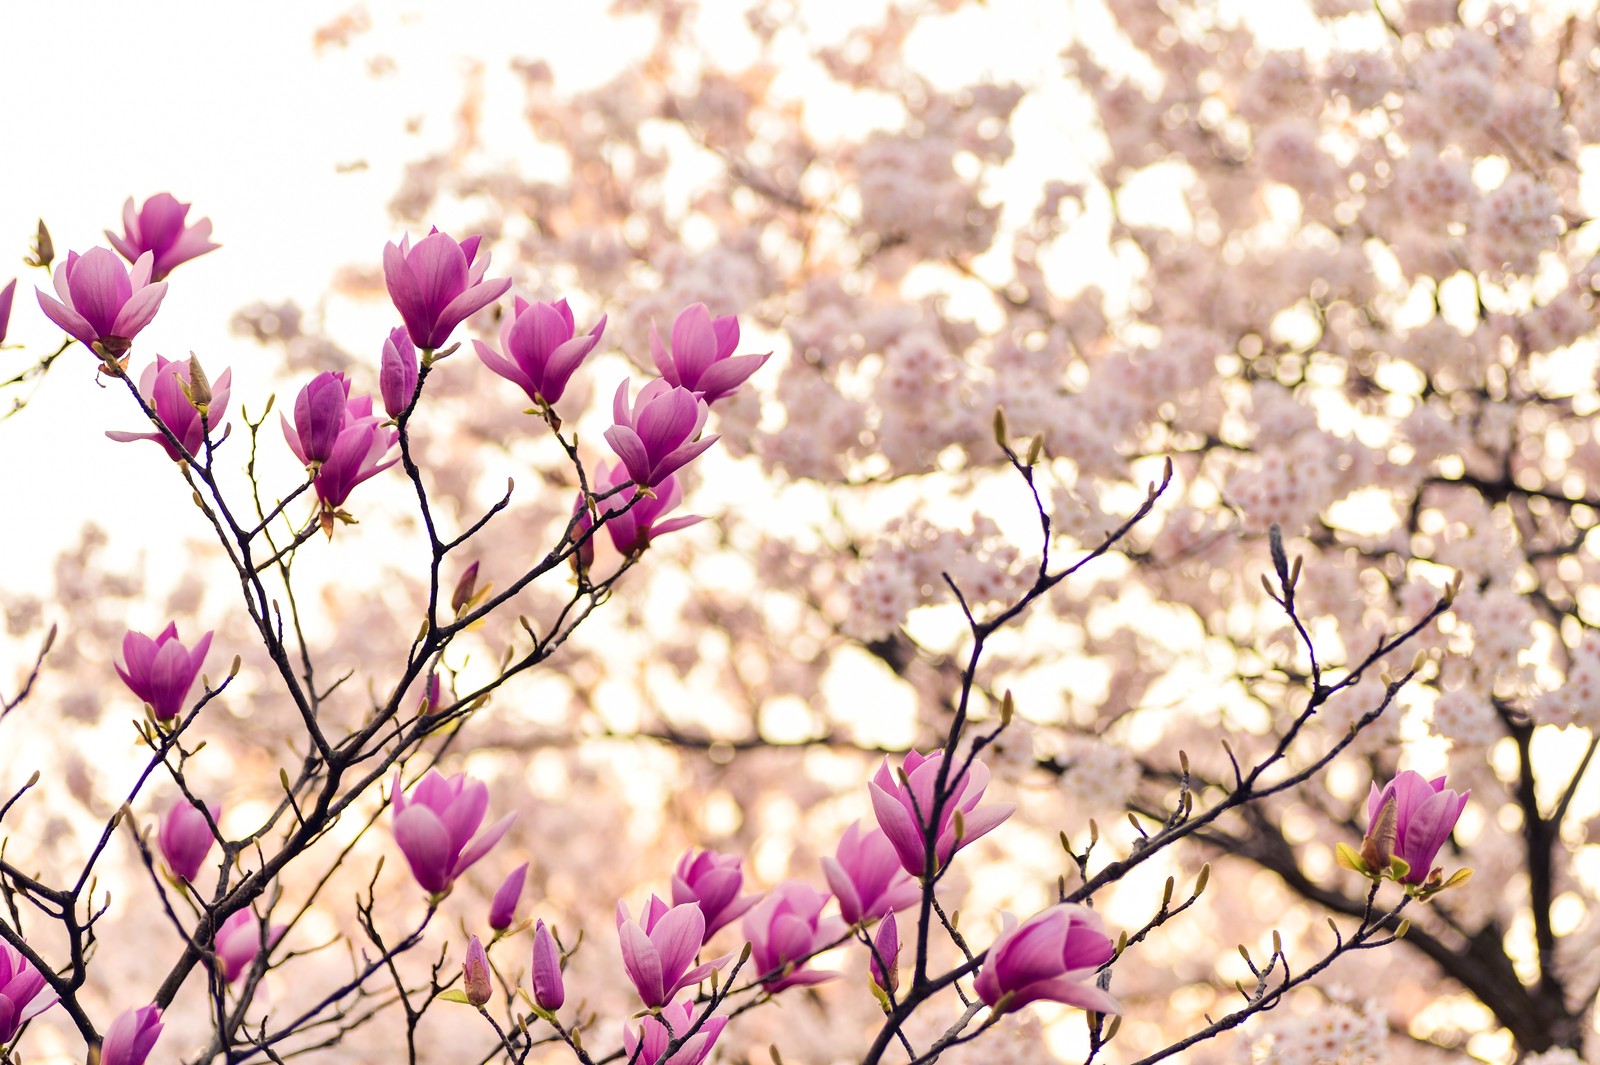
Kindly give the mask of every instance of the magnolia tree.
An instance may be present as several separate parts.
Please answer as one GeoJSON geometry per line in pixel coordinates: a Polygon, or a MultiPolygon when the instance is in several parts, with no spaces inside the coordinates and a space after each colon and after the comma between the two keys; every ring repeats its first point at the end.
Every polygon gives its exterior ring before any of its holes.
{"type": "MultiPolygon", "coordinates": [[[[1039,14],[1020,39],[1005,5],[948,1],[861,9],[855,27],[811,25],[804,8],[754,4],[740,25],[682,2],[618,7],[657,24],[646,55],[599,90],[565,92],[538,61],[517,66],[545,171],[492,163],[469,97],[457,145],[410,168],[393,208],[406,235],[344,274],[341,300],[387,299],[388,335],[331,337],[292,304],[247,307],[236,329],[283,353],[283,398],[231,396],[227,353],[166,358],[138,341],[170,286],[205,268],[211,229],[168,193],[130,202],[108,248],[35,246],[40,310],[70,335],[59,351],[10,353],[12,383],[124,389],[139,462],[168,533],[187,514],[194,565],[166,585],[107,570],[95,529],[60,560],[52,600],[6,597],[9,636],[41,648],[0,703],[0,763],[15,779],[0,802],[0,1044],[11,1057],[181,1058],[580,1061],[1328,1061],[1581,1061],[1600,977],[1585,777],[1595,746],[1594,441],[1586,146],[1599,140],[1600,23],[1593,12],[1434,2],[1320,3],[1262,24],[1202,2],[1079,4],[1070,23],[1039,14]],[[917,59],[938,36],[1048,61],[961,86],[917,59]],[[153,601],[172,625],[129,632],[129,613],[153,601]],[[849,100],[858,122],[820,119],[826,101],[849,100]]],[[[327,31],[354,52],[364,41],[352,22],[327,31]]]]}

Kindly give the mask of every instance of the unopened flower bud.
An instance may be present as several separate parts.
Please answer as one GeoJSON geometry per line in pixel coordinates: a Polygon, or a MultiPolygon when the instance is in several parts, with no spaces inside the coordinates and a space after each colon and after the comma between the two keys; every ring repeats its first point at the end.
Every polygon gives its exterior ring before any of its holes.
{"type": "Polygon", "coordinates": [[[192,406],[204,416],[213,398],[210,383],[196,355],[192,351],[189,362],[190,374],[188,382],[180,382],[187,397],[192,406]]]}
{"type": "Polygon", "coordinates": [[[532,978],[534,999],[541,1009],[553,1012],[561,1008],[564,1002],[564,988],[560,960],[560,952],[551,933],[543,921],[536,921],[532,959],[532,978]]]}
{"type": "Polygon", "coordinates": [[[460,614],[470,607],[474,600],[479,563],[474,560],[466,569],[459,578],[452,595],[450,604],[454,613],[460,614]]]}
{"type": "Polygon", "coordinates": [[[528,870],[528,863],[524,863],[511,873],[494,894],[490,908],[488,922],[491,928],[498,932],[503,932],[514,924],[516,908],[522,894],[528,870]]]}
{"type": "Polygon", "coordinates": [[[900,947],[895,916],[891,910],[883,919],[873,939],[873,952],[870,964],[870,978],[882,989],[891,994],[898,989],[898,956],[900,947]]]}
{"type": "Polygon", "coordinates": [[[485,950],[478,936],[473,935],[470,940],[466,957],[463,966],[464,990],[468,1000],[474,1006],[483,1006],[491,999],[493,991],[489,965],[485,950]]]}

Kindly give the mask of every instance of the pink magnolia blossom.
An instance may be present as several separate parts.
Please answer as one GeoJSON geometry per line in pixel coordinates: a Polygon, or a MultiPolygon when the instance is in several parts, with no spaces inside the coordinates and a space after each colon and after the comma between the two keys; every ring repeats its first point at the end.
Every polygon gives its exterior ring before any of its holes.
{"type": "Polygon", "coordinates": [[[417,347],[433,350],[443,346],[459,323],[500,297],[512,284],[509,278],[484,281],[490,258],[488,252],[480,248],[481,237],[475,235],[459,243],[435,228],[413,247],[407,234],[398,245],[387,243],[384,254],[385,279],[391,299],[400,313],[410,337],[417,347]]]}
{"type": "Polygon", "coordinates": [[[621,951],[625,968],[644,1004],[653,1008],[667,1005],[682,988],[694,985],[727,962],[731,956],[724,956],[697,966],[692,963],[704,941],[705,919],[698,905],[689,903],[669,907],[658,897],[652,894],[638,922],[632,919],[625,902],[618,901],[616,916],[621,951]]]}
{"type": "Polygon", "coordinates": [[[691,902],[698,906],[705,919],[704,939],[708,941],[718,930],[742,916],[760,899],[759,894],[740,894],[743,880],[740,856],[704,851],[689,850],[681,857],[672,878],[672,899],[675,906],[691,902]]]}
{"type": "MultiPolygon", "coordinates": [[[[703,520],[700,516],[684,516],[663,520],[662,516],[676,508],[682,502],[682,489],[675,476],[669,474],[657,484],[654,497],[645,496],[630,504],[634,495],[632,489],[615,490],[631,481],[622,463],[602,463],[594,471],[591,491],[594,496],[605,496],[596,503],[603,525],[619,554],[630,555],[643,550],[657,537],[691,526],[703,520]]],[[[581,493],[575,502],[574,512],[581,515],[575,532],[582,533],[593,526],[584,497],[581,493]]],[[[580,552],[585,566],[592,565],[594,556],[592,539],[583,545],[580,552]]]]}
{"type": "Polygon", "coordinates": [[[607,320],[604,314],[588,333],[578,335],[573,314],[564,299],[553,302],[530,302],[519,297],[514,301],[515,313],[502,324],[498,340],[504,356],[479,340],[473,341],[480,360],[492,371],[521,387],[533,403],[549,405],[560,399],[571,376],[599,341],[607,320]]]}
{"type": "Polygon", "coordinates": [[[4,343],[6,336],[12,308],[17,281],[13,278],[0,292],[0,344],[4,343]]]}
{"type": "Polygon", "coordinates": [[[210,814],[209,823],[205,813],[186,799],[180,798],[168,811],[161,823],[158,841],[163,856],[175,875],[186,881],[193,881],[215,840],[211,826],[220,815],[220,808],[210,804],[206,807],[210,814]]]}
{"type": "Polygon", "coordinates": [[[1400,882],[1421,885],[1428,879],[1438,852],[1449,838],[1471,793],[1444,789],[1445,777],[1429,780],[1415,771],[1404,771],[1380,790],[1375,783],[1371,786],[1368,803],[1369,824],[1376,825],[1384,805],[1392,799],[1396,805],[1396,835],[1393,854],[1409,864],[1409,870],[1400,882]]]}
{"type": "Polygon", "coordinates": [[[116,1018],[106,1032],[100,1048],[100,1065],[143,1065],[163,1029],[160,1010],[155,1004],[125,1011],[116,1018]]]}
{"type": "Polygon", "coordinates": [[[100,341],[111,354],[120,354],[155,315],[166,292],[166,282],[151,280],[154,257],[149,251],[139,256],[130,273],[114,252],[98,246],[81,255],[72,251],[54,274],[54,285],[59,301],[36,289],[37,298],[45,315],[92,350],[100,341]]]}
{"type": "Polygon", "coordinates": [[[553,935],[542,920],[536,921],[532,956],[531,977],[534,999],[539,1007],[552,1012],[561,1008],[564,1002],[564,985],[561,967],[561,955],[553,935]]]}
{"type": "Polygon", "coordinates": [[[169,192],[150,196],[136,212],[133,197],[128,197],[123,209],[124,236],[120,237],[110,231],[105,232],[113,247],[132,264],[148,251],[153,255],[152,277],[159,282],[176,266],[221,247],[210,241],[212,225],[208,218],[185,223],[191,205],[179,202],[169,192]]]}
{"type": "Polygon", "coordinates": [[[529,865],[525,862],[514,870],[499,887],[492,898],[488,918],[489,927],[498,932],[502,932],[511,927],[515,920],[515,912],[524,888],[529,865]]]}
{"type": "Polygon", "coordinates": [[[752,948],[751,956],[757,972],[763,975],[766,989],[774,993],[790,986],[819,983],[836,977],[838,973],[806,969],[811,956],[831,946],[843,936],[848,926],[837,917],[822,918],[821,913],[830,896],[799,880],[788,880],[777,885],[744,918],[741,927],[752,948]]]}
{"type": "Polygon", "coordinates": [[[693,1029],[696,1019],[692,1005],[686,1002],[664,1007],[658,1017],[644,1017],[637,1035],[630,1029],[625,1029],[623,1034],[625,1060],[636,1065],[698,1065],[705,1060],[727,1023],[726,1017],[710,1017],[668,1058],[665,1053],[674,1040],[693,1029]]]}
{"type": "Polygon", "coordinates": [[[705,304],[696,303],[681,312],[674,323],[670,351],[664,346],[653,322],[650,328],[649,342],[653,359],[663,378],[672,385],[688,389],[709,404],[731,395],[770,358],[770,354],[734,356],[733,352],[738,343],[739,329],[736,316],[711,317],[705,304]]]}
{"type": "MultiPolygon", "coordinates": [[[[211,395],[205,420],[184,391],[184,385],[191,385],[191,362],[168,360],[157,354],[154,362],[141,373],[139,392],[158,419],[182,445],[189,456],[200,457],[204,452],[207,428],[216,428],[225,414],[231,387],[231,369],[225,369],[210,386],[211,395]]],[[[159,444],[174,462],[186,457],[160,432],[135,433],[124,431],[106,431],[106,437],[119,442],[149,440],[159,444]]]]}
{"type": "MultiPolygon", "coordinates": [[[[924,757],[916,751],[907,752],[902,765],[908,782],[904,785],[890,769],[887,757],[869,785],[874,811],[881,829],[888,838],[906,871],[919,878],[929,871],[925,867],[925,835],[934,803],[935,783],[945,752],[941,750],[924,757]]],[[[946,782],[949,795],[943,806],[937,825],[935,857],[938,868],[947,863],[954,852],[1003,823],[1016,810],[1013,803],[994,803],[978,806],[990,777],[985,763],[975,760],[968,770],[946,782]],[[963,831],[958,841],[954,822],[957,810],[963,815],[963,831]]]]}
{"type": "MultiPolygon", "coordinates": [[[[261,949],[261,922],[250,909],[243,909],[229,916],[216,931],[215,949],[222,966],[224,980],[230,984],[243,975],[254,961],[261,949]]],[[[270,925],[267,930],[267,948],[272,949],[287,929],[285,925],[270,925]]]]}
{"type": "Polygon", "coordinates": [[[155,639],[130,630],[124,637],[122,648],[125,665],[115,665],[118,674],[134,695],[149,705],[158,720],[170,720],[183,711],[195,679],[199,676],[214,633],[206,632],[191,651],[179,641],[175,622],[171,622],[155,639]]]}
{"type": "Polygon", "coordinates": [[[914,905],[919,901],[921,893],[918,883],[902,865],[895,849],[885,834],[876,827],[862,829],[860,822],[854,822],[847,828],[833,857],[824,856],[821,860],[827,880],[839,902],[840,914],[849,925],[914,905]]]}
{"type": "Polygon", "coordinates": [[[483,1006],[492,998],[493,990],[491,974],[486,952],[478,936],[472,934],[463,966],[463,989],[469,1003],[475,1006],[483,1006]]]}
{"type": "Polygon", "coordinates": [[[607,441],[626,467],[630,478],[640,486],[652,488],[714,444],[718,436],[699,437],[709,411],[706,403],[689,390],[658,379],[645,385],[631,406],[629,402],[630,383],[623,380],[614,398],[613,409],[615,424],[604,432],[607,441]]]}
{"type": "Polygon", "coordinates": [[[481,834],[476,834],[489,804],[487,786],[460,773],[447,779],[436,770],[430,770],[407,797],[402,793],[398,770],[392,791],[394,836],[418,883],[431,894],[441,895],[449,891],[457,877],[497,845],[515,819],[514,812],[497,821],[481,834]]]}
{"type": "Polygon", "coordinates": [[[292,428],[286,416],[279,413],[285,435],[293,449],[307,466],[319,466],[329,458],[346,421],[350,382],[342,373],[324,372],[314,377],[298,394],[293,408],[294,420],[292,428]]]}
{"type": "MultiPolygon", "coordinates": [[[[380,420],[372,411],[372,397],[364,395],[348,397],[348,383],[338,374],[323,374],[300,394],[306,403],[307,424],[299,430],[280,415],[285,437],[295,455],[310,468],[317,449],[325,445],[327,431],[336,413],[341,419],[331,447],[316,468],[313,486],[325,510],[334,510],[342,506],[357,485],[394,465],[400,457],[386,458],[399,438],[398,430],[380,425],[380,420]],[[313,399],[306,394],[321,381],[321,390],[315,400],[320,406],[312,408],[313,399]],[[335,403],[334,387],[327,379],[332,379],[345,394],[341,402],[335,403]],[[303,435],[307,430],[314,436],[303,435]]],[[[296,401],[296,423],[300,423],[301,401],[296,401]]]]}
{"type": "Polygon", "coordinates": [[[891,911],[885,913],[872,942],[872,950],[869,962],[869,976],[877,986],[892,994],[898,987],[898,960],[900,945],[895,914],[891,911]]]}
{"type": "Polygon", "coordinates": [[[386,413],[392,418],[396,418],[409,407],[416,393],[419,371],[418,358],[415,346],[404,326],[393,329],[384,344],[381,357],[379,378],[380,390],[386,413]]]}
{"type": "Polygon", "coordinates": [[[53,991],[49,991],[44,976],[20,952],[8,943],[0,942],[0,1045],[10,1042],[16,1035],[22,1024],[48,1009],[58,1001],[58,997],[53,991]]]}
{"type": "Polygon", "coordinates": [[[1052,907],[1019,924],[1007,914],[1007,927],[988,950],[984,965],[975,982],[975,990],[987,1005],[1009,1012],[1034,1001],[1049,1000],[1101,1013],[1121,1013],[1119,1001],[1090,982],[1098,968],[1114,956],[1115,948],[1098,913],[1082,905],[1064,903],[1052,907]]]}

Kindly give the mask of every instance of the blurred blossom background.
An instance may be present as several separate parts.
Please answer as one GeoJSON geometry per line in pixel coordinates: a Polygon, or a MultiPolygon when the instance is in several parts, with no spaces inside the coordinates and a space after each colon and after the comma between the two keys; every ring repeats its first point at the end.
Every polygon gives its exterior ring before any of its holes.
{"type": "MultiPolygon", "coordinates": [[[[993,725],[1000,691],[1015,691],[1020,716],[987,759],[1016,819],[972,846],[946,889],[975,943],[1055,900],[1057,876],[1076,877],[1057,833],[1108,858],[1131,852],[1127,815],[1170,808],[1182,749],[1207,800],[1224,793],[1230,755],[1267,751],[1306,700],[1304,650],[1259,586],[1274,522],[1305,562],[1302,610],[1327,665],[1336,669],[1425,612],[1456,571],[1465,579],[1456,609],[1381,666],[1398,675],[1429,649],[1417,682],[1316,784],[1160,855],[1095,900],[1114,932],[1147,921],[1170,874],[1185,891],[1205,860],[1217,862],[1204,903],[1119,962],[1114,990],[1128,1011],[1108,1062],[1136,1061],[1230,1007],[1242,941],[1259,952],[1277,929],[1299,958],[1328,948],[1327,915],[1359,913],[1363,886],[1333,863],[1335,842],[1359,843],[1368,786],[1412,767],[1474,793],[1444,862],[1478,877],[1416,916],[1415,942],[1338,962],[1318,988],[1177,1059],[1193,1063],[1570,1062],[1594,1039],[1600,791],[1587,772],[1597,733],[1593,525],[1600,514],[1592,292],[1600,29],[1591,3],[1100,0],[740,0],[328,5],[95,2],[11,6],[0,17],[7,164],[0,176],[0,278],[22,276],[0,376],[18,372],[59,343],[21,259],[42,216],[61,259],[119,229],[123,200],[169,191],[211,222],[222,249],[175,270],[161,312],[134,345],[134,373],[155,353],[233,370],[229,486],[242,493],[251,419],[279,397],[261,432],[257,479],[269,501],[299,483],[276,417],[311,374],[341,369],[370,392],[394,311],[383,288],[382,247],[406,232],[482,233],[519,295],[569,299],[581,329],[608,313],[606,337],[558,407],[593,469],[617,381],[651,372],[647,335],[694,301],[741,320],[740,352],[775,352],[750,389],[712,415],[722,441],[694,468],[682,510],[709,520],[663,539],[552,663],[506,686],[442,748],[446,766],[490,781],[493,812],[520,812],[510,836],[445,903],[439,942],[473,926],[507,871],[531,860],[529,913],[587,937],[566,978],[605,1019],[590,1043],[614,1042],[630,1006],[611,931],[617,898],[636,910],[689,846],[743,855],[752,884],[812,879],[848,823],[871,815],[864,782],[886,753],[934,747],[948,726],[967,629],[940,576],[948,572],[981,615],[1025,588],[1042,546],[1034,500],[992,442],[997,407],[1018,443],[1041,433],[1040,490],[1056,562],[1093,548],[1140,503],[1170,454],[1177,480],[1147,524],[998,638],[979,677],[979,720],[993,725]]],[[[0,728],[0,793],[41,769],[60,800],[22,805],[6,823],[13,851],[39,867],[69,867],[133,784],[135,702],[111,672],[124,630],[216,632],[209,675],[242,656],[240,677],[202,722],[209,746],[187,771],[242,835],[276,802],[278,768],[297,759],[292,720],[188,491],[157,447],[108,441],[106,429],[143,429],[128,399],[74,347],[41,380],[0,397],[27,405],[0,425],[1,691],[11,692],[51,623],[62,631],[36,695],[0,728]]],[[[471,551],[486,581],[506,583],[547,549],[571,512],[574,479],[517,390],[480,366],[468,343],[430,378],[415,430],[440,514],[465,526],[515,484],[512,502],[471,551]]],[[[302,549],[293,577],[321,676],[348,676],[331,713],[347,728],[390,692],[427,591],[414,495],[396,470],[351,497],[356,523],[302,549]]],[[[851,1062],[878,1021],[860,953],[838,952],[839,980],[733,1022],[721,1061],[851,1062]]],[[[101,876],[116,903],[96,963],[109,1011],[175,946],[166,928],[139,920],[152,888],[129,846],[101,876]]],[[[390,843],[386,819],[344,819],[313,854],[356,888],[385,853],[379,919],[402,926],[422,905],[390,843]]],[[[1045,1003],[940,1060],[1038,1065],[1083,1059],[1083,1015],[1045,1003]]],[[[352,965],[347,915],[318,900],[289,943],[311,954],[265,980],[265,1003],[289,1011],[352,965]]],[[[464,692],[492,677],[525,617],[546,626],[567,592],[558,573],[450,649],[447,682],[464,692]]],[[[1374,674],[1316,719],[1292,765],[1341,740],[1384,689],[1374,674]]],[[[474,1018],[431,1015],[418,1036],[428,1061],[485,1037],[474,1018]]],[[[207,1031],[203,995],[185,990],[165,1036],[179,1055],[207,1031]]],[[[73,1060],[82,1050],[58,1015],[30,1034],[29,1061],[73,1060]]],[[[369,1061],[386,1046],[380,1021],[318,1059],[369,1061]]],[[[930,1043],[961,1007],[914,1019],[912,1041],[930,1043]]],[[[175,792],[157,787],[133,807],[148,826],[175,792]]],[[[282,906],[305,899],[306,883],[285,878],[282,906]]],[[[497,312],[482,312],[470,335],[493,338],[497,312]]],[[[503,964],[527,970],[520,939],[503,964]]]]}

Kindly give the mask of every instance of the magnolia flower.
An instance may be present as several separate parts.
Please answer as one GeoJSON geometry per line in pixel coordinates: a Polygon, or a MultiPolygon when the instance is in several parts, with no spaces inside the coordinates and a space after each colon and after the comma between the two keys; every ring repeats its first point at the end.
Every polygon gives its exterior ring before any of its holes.
{"type": "Polygon", "coordinates": [[[419,885],[434,896],[448,893],[457,877],[497,845],[517,815],[510,813],[474,838],[486,812],[489,792],[484,784],[461,773],[447,779],[436,770],[430,770],[407,798],[401,791],[400,777],[397,770],[392,791],[394,836],[419,885]]]}
{"type": "Polygon", "coordinates": [[[578,335],[573,315],[565,300],[532,303],[519,297],[514,301],[514,314],[503,322],[499,336],[500,347],[504,356],[482,342],[475,340],[474,345],[481,361],[492,371],[521,387],[534,404],[552,405],[559,400],[571,376],[599,341],[607,320],[604,314],[588,333],[578,335]]]}
{"type": "Polygon", "coordinates": [[[824,856],[821,860],[827,880],[839,902],[840,915],[850,924],[912,906],[920,900],[920,886],[902,864],[887,836],[878,828],[862,829],[859,821],[850,825],[842,836],[834,857],[824,856]]]}
{"type": "Polygon", "coordinates": [[[132,196],[126,200],[123,210],[124,235],[120,238],[109,230],[105,232],[113,247],[132,264],[145,253],[153,254],[153,278],[159,282],[176,266],[221,247],[210,241],[212,225],[209,219],[200,219],[191,224],[185,222],[191,205],[179,202],[168,192],[149,197],[136,212],[132,196]]]}
{"type": "Polygon", "coordinates": [[[900,947],[895,914],[891,911],[885,913],[873,940],[869,968],[870,979],[881,989],[892,994],[898,987],[898,958],[900,947]]]}
{"type": "MultiPolygon", "coordinates": [[[[945,753],[942,749],[925,757],[913,750],[902,761],[907,783],[903,784],[890,769],[887,756],[869,786],[874,810],[880,827],[894,848],[904,869],[918,878],[931,871],[925,867],[925,838],[935,800],[935,784],[945,753]]],[[[936,869],[947,863],[954,852],[1003,823],[1015,810],[1014,803],[979,804],[990,777],[985,763],[975,760],[968,771],[953,773],[946,783],[947,796],[937,823],[935,855],[936,869]],[[962,814],[962,831],[956,832],[955,813],[962,814]]]]}
{"type": "Polygon", "coordinates": [[[124,637],[122,651],[126,666],[113,664],[120,677],[131,691],[150,707],[158,720],[171,720],[183,710],[194,682],[200,673],[213,635],[210,631],[202,636],[191,652],[178,640],[176,624],[172,621],[155,640],[131,630],[124,637]]]}
{"type": "Polygon", "coordinates": [[[836,977],[838,973],[804,969],[813,955],[830,947],[844,935],[847,925],[837,917],[821,918],[821,912],[830,897],[800,880],[788,880],[777,885],[744,917],[741,928],[751,945],[751,956],[757,972],[764,976],[766,990],[774,993],[790,986],[819,983],[836,977]]]}
{"type": "Polygon", "coordinates": [[[286,438],[297,455],[308,466],[318,467],[330,457],[347,418],[350,382],[342,373],[324,372],[314,377],[298,394],[293,408],[294,420],[292,428],[286,416],[279,414],[286,438]]]}
{"type": "Polygon", "coordinates": [[[380,364],[380,392],[386,412],[391,418],[397,418],[411,404],[416,392],[419,375],[419,365],[415,346],[404,327],[397,327],[391,331],[383,346],[380,364]]]}
{"type": "Polygon", "coordinates": [[[488,919],[489,928],[501,933],[511,927],[515,920],[515,912],[524,887],[529,865],[525,862],[514,870],[499,887],[492,898],[488,919]]]}
{"type": "Polygon", "coordinates": [[[705,305],[697,302],[681,312],[673,325],[670,353],[663,344],[653,321],[650,327],[649,341],[653,360],[665,380],[674,386],[680,386],[698,395],[708,404],[731,395],[770,358],[770,354],[733,356],[739,337],[739,327],[735,316],[711,317],[705,305]]]}
{"type": "Polygon", "coordinates": [[[81,255],[73,251],[54,274],[54,285],[59,301],[35,289],[40,307],[49,318],[93,351],[97,343],[114,356],[127,349],[133,337],[152,320],[166,292],[166,282],[152,282],[153,255],[148,251],[138,257],[130,273],[112,250],[96,247],[81,255]]]}
{"type": "Polygon", "coordinates": [[[13,278],[0,292],[0,344],[4,343],[6,336],[14,298],[17,281],[13,278]]]}
{"type": "Polygon", "coordinates": [[[153,1004],[123,1012],[115,1019],[107,1030],[100,1048],[100,1065],[143,1065],[163,1029],[160,1009],[153,1004]]]}
{"type": "Polygon", "coordinates": [[[484,281],[490,258],[486,249],[480,254],[481,237],[473,235],[460,243],[435,228],[412,248],[407,234],[398,245],[388,243],[383,254],[386,286],[414,344],[429,351],[442,347],[458,324],[502,295],[512,284],[509,278],[484,281]]]}
{"type": "Polygon", "coordinates": [[[472,934],[463,966],[463,989],[468,1002],[475,1006],[483,1006],[492,998],[493,990],[490,968],[485,950],[478,936],[472,934]]]}
{"type": "Polygon", "coordinates": [[[687,903],[668,908],[657,896],[652,895],[638,923],[632,919],[625,902],[618,901],[616,916],[621,951],[626,971],[645,1005],[653,1008],[667,1005],[683,987],[694,985],[727,962],[731,956],[725,956],[694,967],[694,959],[704,941],[705,920],[697,904],[687,903]]]}
{"type": "Polygon", "coordinates": [[[743,882],[740,857],[706,851],[689,850],[681,857],[672,878],[672,899],[675,906],[691,902],[698,906],[705,919],[704,939],[708,941],[717,931],[746,913],[761,897],[757,894],[740,894],[743,882]]]}
{"type": "MultiPolygon", "coordinates": [[[[231,369],[226,369],[208,386],[210,395],[204,420],[192,399],[194,361],[168,360],[158,355],[140,376],[139,392],[158,420],[181,444],[190,457],[203,455],[207,428],[215,428],[225,414],[231,387],[231,369]],[[190,387],[190,395],[185,394],[185,386],[190,387]]],[[[160,432],[135,433],[124,431],[106,431],[106,437],[119,442],[150,440],[161,446],[174,462],[186,457],[160,432]]]]}
{"type": "Polygon", "coordinates": [[[398,430],[381,426],[378,417],[372,413],[372,397],[363,395],[348,397],[349,384],[339,374],[325,373],[303,389],[296,404],[296,428],[280,415],[286,441],[303,464],[316,469],[313,486],[325,512],[340,508],[357,485],[396,464],[398,457],[385,459],[399,438],[398,430]],[[326,442],[337,417],[331,448],[326,442]],[[306,422],[301,426],[301,409],[305,410],[306,422]],[[344,394],[336,401],[336,391],[344,394]]]}
{"type": "Polygon", "coordinates": [[[666,1050],[673,1041],[694,1028],[696,1019],[691,1005],[686,1002],[664,1007],[657,1017],[648,1016],[643,1019],[637,1036],[631,1029],[625,1029],[623,1035],[625,1060],[634,1065],[700,1065],[709,1053],[727,1022],[727,1017],[707,1018],[670,1058],[666,1058],[666,1050]]]}
{"type": "MultiPolygon", "coordinates": [[[[654,495],[634,499],[634,491],[620,487],[630,483],[630,476],[622,464],[601,462],[594,471],[590,495],[600,497],[595,505],[603,525],[617,551],[625,556],[644,550],[657,537],[691,526],[703,520],[702,516],[688,515],[662,520],[663,516],[676,508],[682,501],[682,489],[675,476],[669,474],[655,486],[654,495]]],[[[580,535],[592,527],[593,523],[586,505],[587,497],[580,493],[575,501],[574,512],[579,518],[575,533],[580,535]]],[[[592,565],[594,558],[593,540],[589,539],[579,550],[585,566],[592,565]]]]}
{"type": "Polygon", "coordinates": [[[1115,948],[1098,913],[1082,905],[1064,903],[1051,907],[1018,925],[1011,915],[1006,915],[1006,927],[987,952],[985,963],[974,984],[979,997],[989,1006],[1006,1013],[1038,1000],[1054,1001],[1101,1013],[1121,1013],[1119,1002],[1091,982],[1096,970],[1115,955],[1115,948]]]}
{"type": "MultiPolygon", "coordinates": [[[[224,980],[230,984],[244,974],[260,952],[262,939],[262,924],[249,909],[243,909],[229,916],[215,932],[215,952],[222,966],[224,980]]],[[[270,925],[267,930],[266,939],[269,951],[286,931],[286,925],[270,925]]]]}
{"type": "Polygon", "coordinates": [[[560,951],[552,934],[541,919],[536,922],[532,958],[531,976],[534,1000],[539,1007],[552,1012],[560,1009],[564,1001],[564,985],[562,976],[560,951]]]}
{"type": "Polygon", "coordinates": [[[624,379],[614,397],[613,410],[615,423],[603,435],[626,467],[630,478],[639,486],[652,488],[714,444],[718,436],[699,437],[708,413],[707,404],[687,389],[673,386],[663,380],[652,381],[643,387],[631,407],[629,401],[630,383],[624,379]]]}
{"type": "Polygon", "coordinates": [[[0,1045],[10,1042],[16,1035],[22,1024],[48,1009],[58,1001],[58,996],[52,991],[47,991],[46,979],[22,954],[8,943],[0,941],[0,1045]]]}
{"type": "Polygon", "coordinates": [[[187,881],[193,881],[215,840],[211,826],[220,816],[220,808],[208,804],[209,822],[205,813],[185,799],[180,799],[168,811],[161,824],[158,840],[162,854],[175,876],[187,881]]]}
{"type": "Polygon", "coordinates": [[[1417,887],[1437,878],[1433,863],[1439,851],[1450,836],[1471,792],[1445,790],[1445,776],[1430,781],[1415,771],[1404,771],[1380,790],[1375,783],[1371,786],[1368,803],[1369,829],[1360,854],[1361,863],[1378,875],[1391,868],[1391,859],[1405,862],[1406,870],[1394,872],[1399,882],[1417,887]]]}

